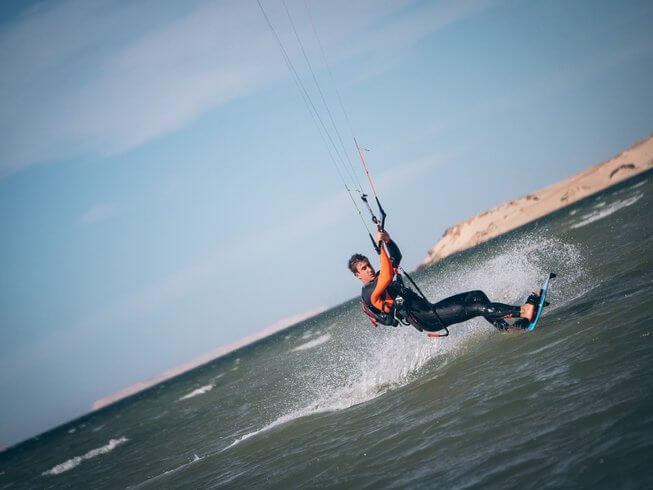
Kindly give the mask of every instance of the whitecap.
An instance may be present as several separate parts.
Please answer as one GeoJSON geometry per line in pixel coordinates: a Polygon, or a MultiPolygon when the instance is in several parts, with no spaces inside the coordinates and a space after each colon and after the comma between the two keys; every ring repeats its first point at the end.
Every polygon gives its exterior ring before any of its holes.
{"type": "Polygon", "coordinates": [[[331,336],[330,334],[326,334],[304,343],[291,350],[294,351],[298,351],[310,349],[325,343],[330,340],[331,336]]]}
{"type": "Polygon", "coordinates": [[[81,464],[85,460],[91,459],[110,452],[118,446],[128,441],[127,437],[122,437],[119,439],[112,439],[104,446],[92,450],[83,455],[72,458],[65,462],[55,466],[49,470],[42,473],[42,476],[51,475],[57,475],[70,470],[81,464]]]}
{"type": "Polygon", "coordinates": [[[600,210],[586,214],[582,216],[583,219],[577,223],[571,225],[571,229],[576,229],[606,217],[623,208],[630,206],[639,200],[644,194],[639,194],[627,199],[617,201],[599,209],[600,210]]]}
{"type": "Polygon", "coordinates": [[[630,189],[634,189],[640,187],[644,185],[648,182],[648,180],[644,180],[644,181],[638,183],[628,188],[630,189]]]}
{"type": "Polygon", "coordinates": [[[158,480],[167,476],[175,473],[205,458],[201,457],[194,453],[192,460],[170,470],[168,470],[156,476],[149,478],[143,482],[134,486],[127,487],[128,489],[139,488],[154,481],[158,480]]]}
{"type": "Polygon", "coordinates": [[[194,390],[178,399],[179,401],[184,400],[195,397],[196,396],[204,394],[208,392],[215,387],[211,384],[208,385],[206,385],[194,390]]]}

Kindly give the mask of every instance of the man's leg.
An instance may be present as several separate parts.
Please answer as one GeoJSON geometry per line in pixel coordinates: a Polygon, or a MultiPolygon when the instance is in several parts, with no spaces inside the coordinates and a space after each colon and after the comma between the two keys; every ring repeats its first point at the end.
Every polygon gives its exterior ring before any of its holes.
{"type": "Polygon", "coordinates": [[[467,292],[455,295],[438,302],[433,305],[438,316],[446,326],[456,323],[462,322],[478,316],[482,316],[491,323],[498,328],[507,328],[507,323],[501,320],[506,317],[520,317],[520,306],[516,306],[491,302],[485,293],[479,290],[467,292]]]}

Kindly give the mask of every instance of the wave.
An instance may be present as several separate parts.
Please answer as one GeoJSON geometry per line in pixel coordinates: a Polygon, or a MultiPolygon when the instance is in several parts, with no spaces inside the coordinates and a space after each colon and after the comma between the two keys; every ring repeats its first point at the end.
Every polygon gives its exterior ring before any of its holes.
{"type": "MultiPolygon", "coordinates": [[[[426,340],[427,344],[399,353],[406,344],[402,342],[396,343],[391,342],[377,351],[379,358],[369,359],[364,362],[365,366],[360,366],[360,372],[343,385],[335,386],[338,382],[318,384],[317,389],[322,392],[316,401],[280,416],[261,428],[245,434],[237,438],[222,451],[227,450],[254,436],[296,419],[321,413],[343,410],[374,399],[390,390],[404,385],[413,380],[415,374],[433,355],[438,348],[433,341],[426,340]]],[[[412,333],[404,329],[402,337],[411,345],[415,337],[411,335],[403,336],[412,333]]],[[[309,386],[316,386],[309,382],[309,386]]],[[[420,342],[425,341],[420,337],[420,342]]],[[[459,342],[453,345],[459,346],[459,342]]]]}
{"type": "Polygon", "coordinates": [[[644,180],[628,188],[629,190],[631,189],[635,189],[640,187],[644,185],[648,182],[648,180],[644,180]]]}
{"type": "Polygon", "coordinates": [[[245,434],[235,440],[228,446],[223,449],[223,451],[233,447],[245,440],[283,424],[299,418],[321,413],[345,409],[372,399],[387,391],[387,389],[380,389],[376,386],[368,386],[367,389],[360,389],[360,386],[345,387],[339,391],[331,393],[328,397],[312,404],[283,415],[279,417],[270,423],[259,429],[245,434]]]}
{"type": "Polygon", "coordinates": [[[92,450],[83,455],[72,458],[65,462],[55,466],[49,470],[42,473],[42,476],[61,474],[74,468],[80,464],[85,460],[91,459],[101,455],[106,454],[114,450],[118,446],[128,441],[127,437],[122,437],[119,439],[112,439],[104,446],[92,450]]]}
{"type": "Polygon", "coordinates": [[[292,351],[300,351],[310,349],[325,343],[329,341],[332,335],[329,334],[326,334],[304,343],[292,349],[292,351]]]}
{"type": "MultiPolygon", "coordinates": [[[[317,359],[310,370],[296,375],[303,381],[294,385],[296,392],[290,395],[294,398],[296,408],[282,414],[264,426],[240,436],[222,450],[227,450],[250,438],[293,420],[321,413],[343,410],[376,398],[390,390],[404,385],[412,381],[421,368],[439,352],[449,352],[463,346],[461,339],[451,341],[446,348],[427,338],[411,328],[395,329],[386,332],[378,331],[378,336],[370,334],[368,324],[364,322],[366,335],[362,343],[366,346],[349,344],[355,351],[346,353],[348,347],[334,342],[327,352],[327,364],[335,368],[324,370],[324,359],[317,359]],[[344,379],[338,375],[344,373],[344,379]]],[[[316,346],[315,342],[326,343],[330,338],[329,333],[299,346],[305,349],[316,346]]],[[[349,314],[349,319],[355,322],[359,319],[359,312],[356,308],[354,315],[349,314]]],[[[350,325],[355,329],[361,325],[350,325]]]]}
{"type": "Polygon", "coordinates": [[[214,388],[214,385],[210,384],[206,385],[194,390],[178,399],[178,401],[180,401],[195,397],[196,396],[204,394],[208,392],[214,388]]]}
{"type": "Polygon", "coordinates": [[[629,206],[633,204],[643,197],[643,193],[641,193],[626,199],[616,201],[607,206],[605,203],[599,203],[594,207],[595,211],[589,213],[582,216],[583,219],[577,223],[571,225],[571,229],[579,228],[608,216],[621,209],[629,206]]]}
{"type": "Polygon", "coordinates": [[[172,474],[176,473],[181,470],[205,458],[201,457],[194,453],[193,459],[188,462],[181,465],[170,470],[168,470],[158,475],[152,477],[134,486],[127,487],[127,489],[133,489],[140,488],[158,480],[172,474]]]}

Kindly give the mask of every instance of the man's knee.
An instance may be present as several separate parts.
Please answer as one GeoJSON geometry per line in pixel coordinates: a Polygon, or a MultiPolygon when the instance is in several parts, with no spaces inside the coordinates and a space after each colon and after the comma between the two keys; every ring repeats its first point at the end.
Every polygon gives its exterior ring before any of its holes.
{"type": "Polygon", "coordinates": [[[474,290],[467,293],[466,299],[466,303],[471,305],[472,304],[485,304],[489,302],[489,298],[487,296],[483,291],[479,290],[474,290]]]}
{"type": "Polygon", "coordinates": [[[487,307],[489,304],[489,300],[485,294],[485,293],[479,290],[474,290],[467,293],[465,300],[464,309],[468,317],[471,318],[476,316],[485,315],[487,307]]]}

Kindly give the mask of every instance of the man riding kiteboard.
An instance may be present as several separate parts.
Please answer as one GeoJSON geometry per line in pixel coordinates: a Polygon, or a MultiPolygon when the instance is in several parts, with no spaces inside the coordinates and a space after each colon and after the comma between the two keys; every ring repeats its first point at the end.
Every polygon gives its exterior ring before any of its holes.
{"type": "Polygon", "coordinates": [[[524,327],[532,320],[540,297],[535,293],[531,294],[524,305],[516,306],[492,302],[483,291],[477,290],[461,293],[432,304],[424,296],[405,286],[397,271],[402,257],[398,247],[387,232],[378,227],[375,241],[378,245],[380,264],[379,272],[376,273],[368,258],[360,254],[355,254],[350,258],[348,266],[351,271],[363,284],[361,296],[363,310],[375,326],[379,324],[396,326],[400,323],[412,325],[420,331],[435,332],[445,329],[446,334],[429,334],[434,337],[448,335],[447,327],[481,315],[496,327],[503,330],[510,327],[505,318],[520,318],[513,326],[524,327]]]}
{"type": "MultiPolygon", "coordinates": [[[[428,334],[432,336],[444,336],[448,334],[447,326],[478,316],[483,316],[498,328],[503,329],[509,326],[505,318],[520,318],[517,325],[535,318],[535,323],[545,303],[539,304],[539,296],[531,295],[522,307],[490,302],[486,294],[479,290],[458,294],[432,305],[404,270],[402,274],[410,281],[419,294],[404,286],[401,276],[397,274],[401,257],[400,251],[384,230],[386,214],[382,207],[363,156],[362,150],[352,132],[353,141],[380,213],[378,218],[368,203],[368,195],[364,192],[349,158],[336,123],[333,119],[309,59],[302,48],[305,60],[333,126],[333,135],[329,125],[324,124],[324,120],[312,99],[291,59],[262,4],[259,0],[258,5],[280,49],[286,63],[327,148],[331,160],[375,248],[380,255],[380,272],[376,274],[367,257],[356,253],[349,261],[349,268],[363,283],[363,310],[374,324],[380,323],[388,325],[411,324],[421,331],[434,332],[444,330],[446,334],[428,334]],[[358,192],[378,229],[376,242],[366,224],[351,192],[358,192]],[[385,245],[390,250],[390,257],[385,249],[385,245]],[[335,142],[340,141],[340,148],[335,142]]],[[[344,106],[340,100],[344,116],[348,120],[344,106]]],[[[290,11],[286,9],[289,20],[293,23],[290,11]]],[[[299,35],[295,32],[296,39],[302,47],[299,35]]],[[[534,323],[528,328],[534,328],[534,323]]]]}

